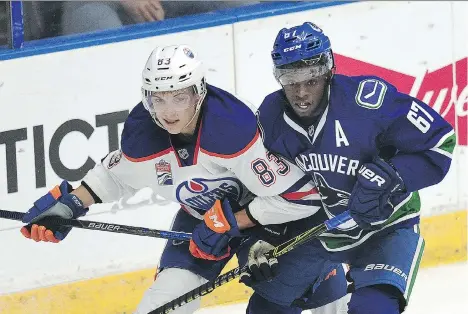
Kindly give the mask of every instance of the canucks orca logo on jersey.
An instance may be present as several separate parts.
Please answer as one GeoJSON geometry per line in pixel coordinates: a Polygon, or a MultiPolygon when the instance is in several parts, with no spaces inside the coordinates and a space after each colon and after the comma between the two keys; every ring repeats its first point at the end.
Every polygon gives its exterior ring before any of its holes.
{"type": "MultiPolygon", "coordinates": [[[[313,173],[314,181],[320,194],[324,209],[330,219],[345,210],[348,203],[350,197],[350,193],[345,191],[340,190],[333,187],[326,181],[322,174],[315,172],[313,173]]],[[[341,225],[337,230],[346,230],[353,229],[356,225],[354,221],[349,222],[341,225]]]]}
{"type": "Polygon", "coordinates": [[[330,186],[323,176],[319,173],[314,172],[314,179],[315,183],[318,188],[322,201],[328,208],[332,208],[338,206],[347,206],[350,195],[348,192],[333,188],[334,187],[330,186]]]}
{"type": "Polygon", "coordinates": [[[177,200],[181,203],[197,209],[207,210],[211,208],[217,199],[223,199],[224,197],[228,197],[239,202],[244,195],[244,188],[239,179],[227,177],[225,178],[211,179],[195,178],[185,181],[178,185],[176,192],[177,200]]]}

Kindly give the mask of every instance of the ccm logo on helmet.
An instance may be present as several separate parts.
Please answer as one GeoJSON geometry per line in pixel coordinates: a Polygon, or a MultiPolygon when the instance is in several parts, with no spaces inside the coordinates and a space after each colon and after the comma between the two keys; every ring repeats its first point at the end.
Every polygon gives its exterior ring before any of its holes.
{"type": "Polygon", "coordinates": [[[285,48],[283,51],[286,52],[295,50],[301,48],[301,44],[298,44],[298,45],[290,47],[285,48]]]}
{"type": "Polygon", "coordinates": [[[169,76],[165,77],[159,77],[155,78],[155,81],[158,81],[169,80],[173,78],[173,76],[169,76]]]}

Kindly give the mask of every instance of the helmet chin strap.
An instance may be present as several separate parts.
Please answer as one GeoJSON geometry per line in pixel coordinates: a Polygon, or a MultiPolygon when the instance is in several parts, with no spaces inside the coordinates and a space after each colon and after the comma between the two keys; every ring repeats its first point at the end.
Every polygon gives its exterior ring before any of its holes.
{"type": "Polygon", "coordinates": [[[160,127],[165,130],[167,129],[165,128],[164,127],[159,121],[157,118],[155,113],[154,112],[150,112],[150,114],[152,117],[154,122],[160,127]]]}
{"type": "MultiPolygon", "coordinates": [[[[206,95],[206,91],[199,99],[199,100],[196,106],[196,109],[192,117],[188,122],[181,130],[181,131],[183,130],[189,125],[191,124],[194,119],[197,115],[198,112],[200,111],[201,105],[206,95]]],[[[183,132],[179,132],[181,133],[183,132]]]]}

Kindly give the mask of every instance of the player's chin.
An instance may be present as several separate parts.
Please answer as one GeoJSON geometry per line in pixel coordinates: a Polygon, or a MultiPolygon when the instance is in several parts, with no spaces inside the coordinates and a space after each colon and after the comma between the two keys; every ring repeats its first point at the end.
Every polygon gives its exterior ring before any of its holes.
{"type": "Polygon", "coordinates": [[[308,104],[305,106],[301,106],[294,104],[292,107],[296,114],[300,117],[309,117],[313,115],[314,111],[316,108],[316,106],[309,104],[308,104]]]}
{"type": "Polygon", "coordinates": [[[177,128],[171,127],[170,128],[166,128],[167,132],[171,134],[176,135],[181,133],[181,128],[177,128]]]}
{"type": "Polygon", "coordinates": [[[163,125],[167,131],[171,134],[178,134],[182,131],[183,125],[180,120],[176,122],[169,123],[165,121],[164,120],[163,125]]]}

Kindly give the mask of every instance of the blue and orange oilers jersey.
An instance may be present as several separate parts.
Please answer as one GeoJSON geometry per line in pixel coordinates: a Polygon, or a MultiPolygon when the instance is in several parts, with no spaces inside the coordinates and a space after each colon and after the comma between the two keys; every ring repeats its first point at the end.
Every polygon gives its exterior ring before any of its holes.
{"type": "Polygon", "coordinates": [[[216,200],[228,197],[236,201],[242,206],[248,206],[252,218],[262,224],[282,223],[303,218],[315,213],[320,207],[320,198],[312,180],[305,175],[299,167],[267,151],[264,146],[257,125],[255,114],[251,107],[228,92],[211,85],[207,85],[207,94],[201,106],[201,117],[192,141],[175,143],[173,136],[156,124],[151,115],[141,103],[134,107],[125,122],[121,138],[121,149],[110,153],[87,174],[83,180],[94,193],[104,202],[115,201],[126,195],[132,195],[142,188],[149,187],[157,194],[166,199],[180,204],[182,208],[194,216],[201,219],[204,213],[211,208],[216,200]]]}

